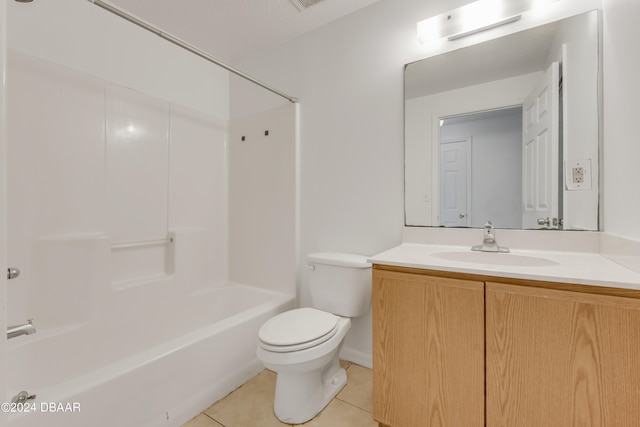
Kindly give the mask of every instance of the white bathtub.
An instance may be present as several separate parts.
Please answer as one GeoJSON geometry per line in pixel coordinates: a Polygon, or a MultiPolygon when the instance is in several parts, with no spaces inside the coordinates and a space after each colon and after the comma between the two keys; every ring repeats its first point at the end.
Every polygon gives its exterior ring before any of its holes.
{"type": "Polygon", "coordinates": [[[27,413],[11,413],[9,419],[9,427],[136,427],[179,426],[214,402],[227,394],[263,369],[256,357],[257,331],[265,321],[276,314],[293,307],[293,297],[242,285],[225,285],[191,296],[183,302],[150,312],[143,300],[137,315],[114,313],[109,321],[87,323],[56,330],[40,330],[34,335],[9,341],[8,362],[9,370],[8,386],[11,394],[26,390],[37,397],[25,407],[14,408],[31,411],[27,413]]]}

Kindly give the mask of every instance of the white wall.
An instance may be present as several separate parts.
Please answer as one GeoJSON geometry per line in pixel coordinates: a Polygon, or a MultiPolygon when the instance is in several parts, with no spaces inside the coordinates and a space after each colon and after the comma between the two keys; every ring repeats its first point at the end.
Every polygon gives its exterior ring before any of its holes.
{"type": "Polygon", "coordinates": [[[640,3],[636,0],[604,0],[604,35],[603,39],[604,63],[604,231],[640,241],[640,192],[637,174],[640,155],[640,145],[638,141],[637,118],[640,114],[640,56],[637,44],[640,39],[640,27],[637,22],[640,15],[640,3]]]}
{"type": "MultiPolygon", "coordinates": [[[[469,1],[382,0],[362,10],[292,41],[239,62],[237,66],[247,72],[300,99],[301,145],[301,265],[306,254],[318,250],[336,250],[368,254],[374,254],[400,243],[403,223],[403,126],[403,65],[444,50],[440,47],[422,47],[417,44],[416,22],[461,6],[469,1]]],[[[278,101],[267,95],[250,96],[232,80],[232,115],[237,117],[265,109],[278,101]]],[[[355,320],[346,342],[346,349],[365,359],[371,355],[371,319],[367,316],[355,320]]],[[[555,3],[548,19],[561,18],[598,7],[600,0],[566,0],[555,3]]],[[[300,291],[302,305],[309,305],[307,278],[302,268],[300,291]]],[[[466,41],[452,44],[451,49],[462,46],[466,41]]]]}

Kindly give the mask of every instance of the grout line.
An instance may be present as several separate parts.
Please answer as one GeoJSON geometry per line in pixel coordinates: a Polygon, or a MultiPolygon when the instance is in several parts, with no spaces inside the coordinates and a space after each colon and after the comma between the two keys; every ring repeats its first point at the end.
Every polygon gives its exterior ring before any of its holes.
{"type": "Polygon", "coordinates": [[[202,412],[200,413],[204,415],[215,422],[219,424],[223,427],[227,427],[224,424],[214,418],[210,416],[204,412],[202,412]]]}
{"type": "Polygon", "coordinates": [[[367,413],[370,414],[372,414],[372,412],[358,406],[347,401],[337,397],[333,398],[337,400],[338,400],[352,407],[367,413]]]}

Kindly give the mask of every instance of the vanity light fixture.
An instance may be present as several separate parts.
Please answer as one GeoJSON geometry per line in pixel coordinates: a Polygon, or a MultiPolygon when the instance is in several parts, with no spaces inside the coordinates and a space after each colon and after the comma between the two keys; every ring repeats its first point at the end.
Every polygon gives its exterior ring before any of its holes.
{"type": "Polygon", "coordinates": [[[418,39],[421,45],[444,38],[450,41],[455,40],[517,21],[521,19],[522,13],[547,6],[558,0],[478,0],[443,14],[421,21],[417,23],[418,39]]]}
{"type": "Polygon", "coordinates": [[[485,31],[520,20],[522,16],[521,14],[518,14],[481,27],[477,28],[467,31],[458,33],[447,37],[448,41],[452,41],[475,34],[481,32],[485,31]]]}

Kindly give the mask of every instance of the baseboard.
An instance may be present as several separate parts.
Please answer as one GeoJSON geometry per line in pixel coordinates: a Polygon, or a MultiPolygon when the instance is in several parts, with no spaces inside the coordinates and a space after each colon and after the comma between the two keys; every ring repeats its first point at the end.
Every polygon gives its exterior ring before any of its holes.
{"type": "Polygon", "coordinates": [[[354,363],[367,368],[372,368],[372,355],[348,348],[343,347],[340,354],[340,358],[343,360],[354,363]]]}

